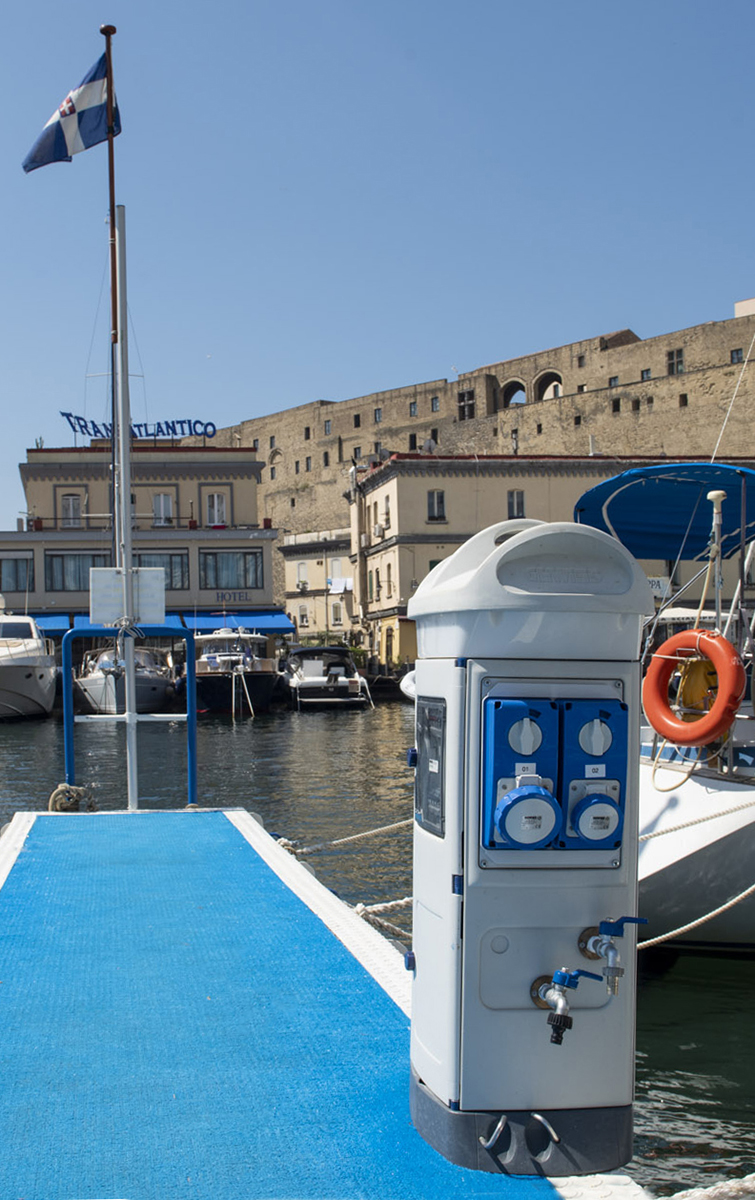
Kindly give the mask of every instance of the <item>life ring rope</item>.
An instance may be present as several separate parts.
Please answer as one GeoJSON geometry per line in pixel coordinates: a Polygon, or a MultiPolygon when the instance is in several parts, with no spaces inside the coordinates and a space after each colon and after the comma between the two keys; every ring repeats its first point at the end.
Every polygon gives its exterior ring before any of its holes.
{"type": "MultiPolygon", "coordinates": [[[[643,685],[643,705],[649,724],[663,737],[675,744],[685,746],[700,746],[709,744],[728,730],[733,722],[745,689],[746,679],[743,663],[735,648],[722,635],[706,630],[694,629],[682,631],[666,641],[653,655],[643,685]],[[709,710],[693,721],[680,719],[669,701],[668,687],[675,670],[688,664],[695,655],[710,662],[717,676],[715,697],[709,710]]],[[[687,717],[696,711],[687,709],[687,717]]]]}

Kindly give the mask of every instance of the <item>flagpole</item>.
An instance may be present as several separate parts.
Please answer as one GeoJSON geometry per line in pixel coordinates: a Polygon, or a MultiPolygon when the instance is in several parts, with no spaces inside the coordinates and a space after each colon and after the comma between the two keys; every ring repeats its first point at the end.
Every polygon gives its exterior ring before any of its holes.
{"type": "Polygon", "coordinates": [[[109,240],[111,295],[111,445],[113,524],[113,566],[120,565],[120,548],[121,544],[119,490],[117,464],[117,367],[118,311],[115,179],[114,144],[114,97],[111,40],[117,29],[112,25],[102,25],[99,30],[106,40],[106,106],[109,192],[109,240]]]}
{"type": "Polygon", "coordinates": [[[125,210],[116,208],[114,154],[114,93],[111,48],[111,39],[117,29],[111,25],[102,25],[100,31],[106,39],[106,105],[110,217],[112,421],[111,444],[113,452],[115,565],[121,567],[123,578],[123,615],[117,647],[121,646],[124,660],[124,717],[126,728],[127,791],[129,811],[138,808],[137,727],[133,625],[135,619],[132,569],[133,563],[131,518],[130,415],[127,349],[127,318],[125,244],[125,210]]]}

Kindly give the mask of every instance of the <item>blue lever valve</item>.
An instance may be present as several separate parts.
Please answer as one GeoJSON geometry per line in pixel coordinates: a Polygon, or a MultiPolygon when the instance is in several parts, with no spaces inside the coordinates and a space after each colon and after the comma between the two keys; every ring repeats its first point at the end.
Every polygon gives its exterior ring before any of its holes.
{"type": "Polygon", "coordinates": [[[560,806],[551,793],[543,787],[532,784],[512,789],[499,800],[493,817],[502,838],[513,848],[534,850],[549,844],[560,832],[562,817],[560,806]]]}

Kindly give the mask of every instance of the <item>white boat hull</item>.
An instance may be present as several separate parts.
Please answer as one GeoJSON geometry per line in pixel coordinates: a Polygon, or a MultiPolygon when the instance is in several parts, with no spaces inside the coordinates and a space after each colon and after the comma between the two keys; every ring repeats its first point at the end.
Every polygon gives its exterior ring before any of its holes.
{"type": "MultiPolygon", "coordinates": [[[[125,712],[125,680],[123,676],[116,677],[107,673],[96,673],[75,680],[75,689],[84,708],[91,713],[112,715],[125,712]]],[[[174,688],[170,680],[157,676],[144,675],[137,672],[135,681],[136,699],[136,712],[141,713],[160,712],[166,708],[174,693],[174,688]]]]}
{"type": "MultiPolygon", "coordinates": [[[[672,790],[659,792],[653,784],[651,763],[644,761],[640,768],[640,849],[639,854],[640,914],[649,920],[641,931],[641,941],[657,937],[692,923],[723,906],[755,883],[755,780],[737,780],[697,771],[687,780],[684,772],[662,767],[656,775],[659,785],[672,790]]],[[[736,952],[755,951],[755,894],[708,921],[675,937],[673,943],[691,948],[736,952]]]]}
{"type": "Polygon", "coordinates": [[[24,663],[0,664],[0,720],[50,715],[54,704],[56,684],[56,668],[53,659],[48,656],[44,656],[37,660],[24,663]]]}

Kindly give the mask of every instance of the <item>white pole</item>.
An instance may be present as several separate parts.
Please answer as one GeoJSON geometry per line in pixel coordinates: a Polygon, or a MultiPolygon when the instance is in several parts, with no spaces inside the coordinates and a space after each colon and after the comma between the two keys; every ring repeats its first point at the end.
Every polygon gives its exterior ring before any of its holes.
{"type": "MultiPolygon", "coordinates": [[[[118,451],[116,465],[118,476],[120,504],[120,541],[118,547],[118,565],[123,571],[123,616],[126,629],[131,629],[135,619],[133,588],[133,572],[130,449],[130,406],[128,369],[125,216],[125,206],[116,206],[116,230],[118,325],[117,382],[116,390],[118,451]]],[[[138,804],[137,726],[134,645],[134,638],[127,633],[124,638],[125,686],[125,715],[127,750],[127,789],[129,810],[137,810],[138,804]]]]}

